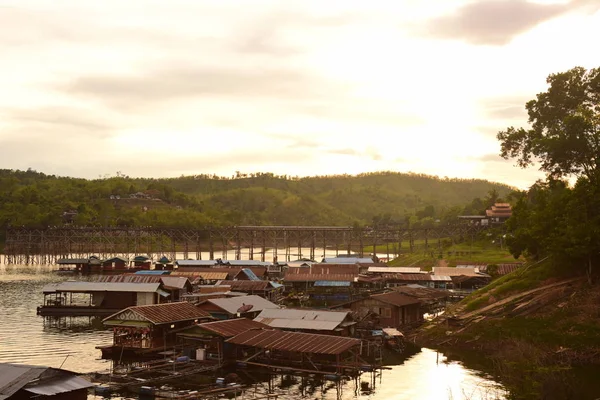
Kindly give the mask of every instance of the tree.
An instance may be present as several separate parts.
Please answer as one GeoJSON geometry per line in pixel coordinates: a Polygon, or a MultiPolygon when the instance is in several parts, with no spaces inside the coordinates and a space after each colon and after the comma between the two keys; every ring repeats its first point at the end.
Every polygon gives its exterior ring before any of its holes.
{"type": "Polygon", "coordinates": [[[525,254],[537,258],[549,256],[564,265],[584,268],[591,283],[593,270],[600,262],[600,68],[587,71],[579,66],[566,72],[550,75],[547,79],[550,88],[526,104],[531,128],[527,130],[511,127],[496,136],[501,143],[501,156],[506,159],[515,158],[523,169],[539,161],[541,170],[547,173],[547,182],[536,182],[525,195],[519,196],[507,225],[511,233],[508,244],[513,255],[525,254]],[[570,187],[563,179],[577,177],[576,186],[570,187]]]}
{"type": "Polygon", "coordinates": [[[520,167],[527,167],[539,161],[541,165],[540,169],[556,180],[571,176],[585,176],[592,182],[600,182],[599,170],[600,164],[600,68],[592,69],[588,71],[581,67],[577,67],[568,71],[549,75],[546,82],[551,86],[546,92],[539,93],[534,100],[529,101],[526,105],[529,117],[530,129],[510,127],[496,135],[501,144],[501,156],[506,159],[516,158],[520,167]]]}

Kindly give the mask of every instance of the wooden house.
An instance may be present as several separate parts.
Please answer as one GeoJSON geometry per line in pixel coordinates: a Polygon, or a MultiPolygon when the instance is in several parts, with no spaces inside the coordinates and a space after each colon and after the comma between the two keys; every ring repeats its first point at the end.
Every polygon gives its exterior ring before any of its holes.
{"type": "Polygon", "coordinates": [[[380,328],[391,327],[400,329],[405,326],[417,324],[423,321],[423,317],[420,306],[421,300],[396,292],[389,292],[381,294],[375,294],[363,299],[356,300],[339,306],[333,307],[337,310],[344,308],[350,309],[359,315],[365,315],[371,313],[377,317],[377,322],[380,328]]]}
{"type": "Polygon", "coordinates": [[[127,265],[128,261],[127,259],[120,257],[113,257],[102,261],[102,269],[105,271],[123,271],[127,269],[127,265]]]}
{"type": "Polygon", "coordinates": [[[176,344],[176,333],[182,329],[200,322],[213,319],[210,315],[188,302],[170,303],[129,307],[102,320],[105,326],[113,328],[113,345],[96,347],[102,351],[102,358],[109,358],[115,355],[136,356],[145,355],[167,350],[176,344]]]}
{"type": "Polygon", "coordinates": [[[162,256],[155,264],[155,270],[172,270],[174,269],[174,265],[172,261],[168,258],[166,256],[162,256]]]}
{"type": "Polygon", "coordinates": [[[0,399],[5,400],[27,400],[31,399],[42,400],[46,399],[51,400],[86,400],[88,397],[88,388],[95,386],[88,381],[80,377],[76,373],[58,368],[4,363],[0,363],[0,399]]]}
{"type": "Polygon", "coordinates": [[[217,283],[219,284],[228,285],[230,291],[244,293],[250,295],[257,295],[273,302],[278,301],[284,290],[284,286],[278,283],[269,281],[261,280],[256,281],[252,280],[235,280],[231,281],[224,281],[217,283]]]}
{"type": "Polygon", "coordinates": [[[235,319],[207,322],[194,325],[177,333],[177,337],[178,341],[183,347],[184,354],[189,356],[191,359],[202,360],[216,360],[221,364],[227,359],[233,359],[235,355],[235,348],[230,344],[225,344],[225,340],[252,329],[269,329],[267,325],[245,318],[235,319]]]}
{"type": "Polygon", "coordinates": [[[138,255],[132,260],[131,261],[131,266],[133,269],[140,270],[150,270],[150,268],[152,264],[152,260],[148,256],[142,255],[138,255]]]}
{"type": "Polygon", "coordinates": [[[162,282],[142,283],[114,282],[98,282],[67,281],[56,284],[50,284],[43,287],[44,303],[37,310],[38,314],[44,316],[84,316],[109,315],[128,307],[136,305],[144,305],[157,304],[165,300],[170,294],[164,290],[162,282]]]}

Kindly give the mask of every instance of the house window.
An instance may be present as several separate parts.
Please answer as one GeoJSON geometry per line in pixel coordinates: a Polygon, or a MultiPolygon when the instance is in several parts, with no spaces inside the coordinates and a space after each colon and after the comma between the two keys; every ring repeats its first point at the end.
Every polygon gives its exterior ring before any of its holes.
{"type": "Polygon", "coordinates": [[[382,317],[387,318],[391,318],[391,309],[389,308],[380,308],[379,313],[382,317]]]}

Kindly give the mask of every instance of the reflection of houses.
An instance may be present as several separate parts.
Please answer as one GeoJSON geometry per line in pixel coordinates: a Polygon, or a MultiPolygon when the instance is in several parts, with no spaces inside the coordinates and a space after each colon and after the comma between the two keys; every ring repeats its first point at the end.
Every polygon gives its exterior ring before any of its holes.
{"type": "Polygon", "coordinates": [[[248,330],[229,339],[224,343],[236,345],[236,360],[238,365],[257,366],[307,372],[314,371],[320,373],[326,372],[341,373],[347,368],[355,369],[359,363],[359,355],[362,341],[359,339],[335,336],[261,329],[263,330],[248,330]]]}
{"type": "Polygon", "coordinates": [[[194,325],[189,328],[177,333],[178,343],[182,344],[184,353],[193,359],[202,360],[218,360],[221,364],[226,359],[233,359],[235,355],[235,349],[233,345],[225,343],[225,340],[252,329],[259,329],[268,328],[267,325],[244,318],[238,318],[236,319],[225,320],[210,322],[206,322],[194,325]]]}
{"type": "Polygon", "coordinates": [[[230,319],[240,317],[255,318],[263,309],[276,308],[280,308],[279,306],[259,296],[253,295],[241,296],[225,298],[214,298],[205,300],[199,303],[197,307],[209,313],[214,317],[218,319],[230,319]]]}
{"type": "Polygon", "coordinates": [[[67,281],[57,284],[50,284],[43,287],[44,303],[37,311],[39,315],[46,316],[54,315],[82,316],[109,315],[130,306],[137,305],[156,304],[164,300],[170,294],[161,288],[162,282],[147,283],[103,282],[88,282],[67,281]]]}
{"type": "Polygon", "coordinates": [[[253,321],[264,323],[270,327],[285,330],[325,334],[332,334],[342,336],[352,336],[354,323],[351,318],[349,311],[312,310],[308,309],[264,309],[253,321]]]}
{"type": "Polygon", "coordinates": [[[75,373],[61,369],[47,367],[16,364],[0,363],[0,399],[5,400],[21,400],[34,399],[41,400],[45,399],[60,400],[85,400],[88,396],[87,389],[94,386],[88,381],[79,377],[75,373]]]}
{"type": "Polygon", "coordinates": [[[105,326],[113,327],[113,344],[109,346],[98,347],[102,352],[103,358],[115,355],[141,355],[154,353],[168,349],[176,344],[176,338],[175,334],[183,328],[190,326],[201,321],[206,321],[212,319],[209,314],[199,309],[191,303],[185,302],[170,303],[130,307],[111,315],[102,321],[105,326]]]}
{"type": "Polygon", "coordinates": [[[344,308],[348,308],[362,316],[371,313],[378,317],[378,323],[379,327],[392,327],[399,328],[421,322],[423,318],[420,308],[420,300],[397,292],[387,292],[389,293],[371,295],[367,298],[357,300],[335,307],[337,309],[344,308]]]}

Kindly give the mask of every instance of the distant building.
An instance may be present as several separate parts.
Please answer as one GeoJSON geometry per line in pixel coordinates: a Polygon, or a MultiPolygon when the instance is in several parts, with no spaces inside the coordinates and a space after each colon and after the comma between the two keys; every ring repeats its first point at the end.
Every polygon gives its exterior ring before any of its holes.
{"type": "Polygon", "coordinates": [[[473,223],[484,226],[488,226],[494,224],[499,224],[504,223],[507,219],[511,217],[512,213],[512,209],[510,203],[495,203],[491,208],[485,211],[485,215],[463,215],[458,217],[458,219],[471,221],[473,223]]]}

